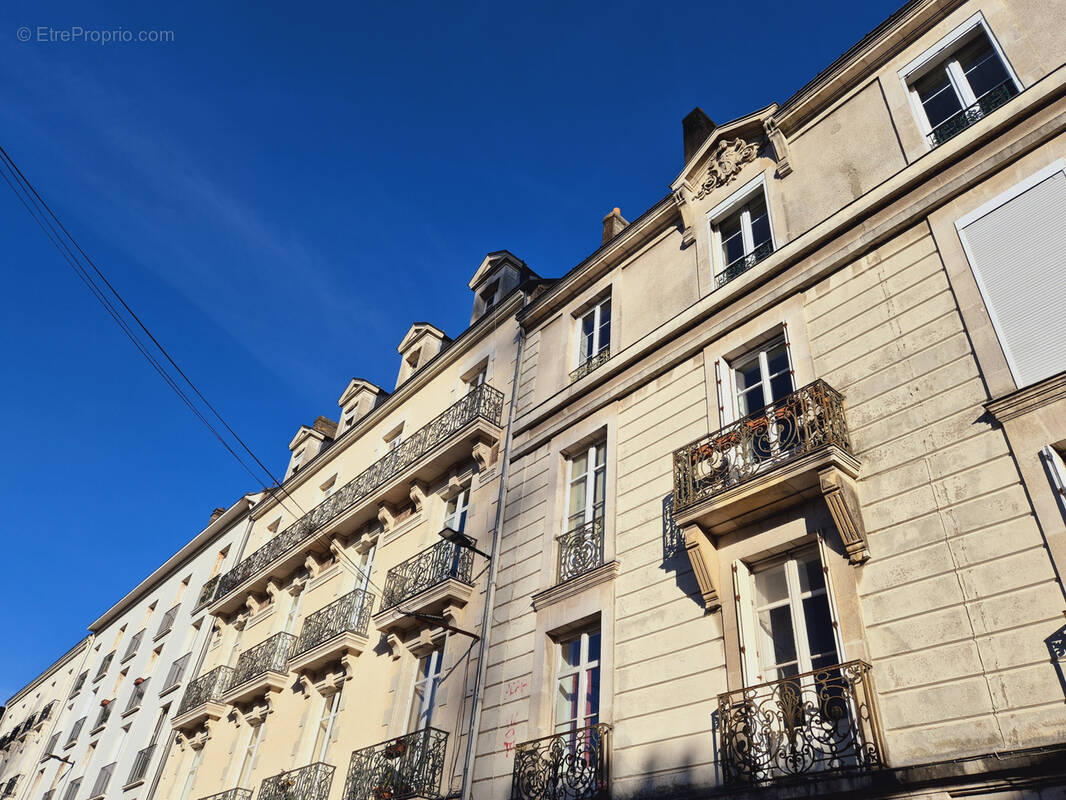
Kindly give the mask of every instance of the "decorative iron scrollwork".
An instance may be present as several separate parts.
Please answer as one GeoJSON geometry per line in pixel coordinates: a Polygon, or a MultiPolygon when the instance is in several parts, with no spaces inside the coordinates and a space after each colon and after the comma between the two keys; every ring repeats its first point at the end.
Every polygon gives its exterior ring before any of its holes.
{"type": "Polygon", "coordinates": [[[774,252],[773,241],[767,240],[749,252],[728,264],[715,278],[717,289],[736,278],[763,260],[774,252]]]}
{"type": "Polygon", "coordinates": [[[245,581],[281,557],[296,549],[324,525],[369,496],[381,486],[479,418],[484,419],[495,425],[500,425],[503,409],[503,394],[486,383],[476,387],[432,421],[415,432],[397,447],[343,486],[225,574],[217,584],[214,600],[224,597],[245,581]]]}
{"type": "Polygon", "coordinates": [[[879,718],[870,675],[871,665],[861,661],[854,661],[718,695],[722,764],[726,784],[758,784],[789,777],[833,772],[866,771],[884,767],[879,718]]]}
{"type": "Polygon", "coordinates": [[[558,581],[561,583],[588,572],[604,563],[603,545],[604,541],[603,517],[597,517],[590,521],[558,537],[558,581]]]}
{"type": "Polygon", "coordinates": [[[298,656],[344,632],[349,632],[366,637],[374,596],[362,590],[354,590],[306,617],[290,658],[298,656]]]}
{"type": "Polygon", "coordinates": [[[515,747],[511,800],[591,800],[606,796],[609,788],[609,745],[610,727],[603,723],[565,732],[519,744],[515,747]]]}
{"type": "Polygon", "coordinates": [[[444,581],[453,579],[469,585],[472,581],[473,551],[448,541],[442,540],[388,571],[381,599],[381,610],[387,610],[444,581]]]}
{"type": "Polygon", "coordinates": [[[440,797],[448,734],[435,728],[424,729],[353,752],[342,800],[407,800],[414,797],[430,800],[440,797]]]}
{"type": "Polygon", "coordinates": [[[334,766],[320,762],[316,762],[302,768],[278,774],[264,780],[259,791],[258,800],[327,800],[335,770],[334,766]]]}
{"type": "Polygon", "coordinates": [[[178,709],[178,715],[183,714],[208,702],[218,701],[221,696],[230,686],[233,676],[234,670],[226,666],[219,666],[204,674],[189,683],[178,709]]]}
{"type": "Polygon", "coordinates": [[[940,145],[957,135],[1005,104],[1018,93],[1017,88],[1013,81],[1009,79],[984,94],[973,104],[953,115],[933,129],[928,135],[931,145],[935,147],[940,145]]]}
{"type": "Polygon", "coordinates": [[[240,788],[234,788],[199,799],[201,800],[251,800],[252,790],[240,788]]]}
{"type": "Polygon", "coordinates": [[[844,412],[843,396],[822,380],[818,380],[758,410],[725,427],[674,452],[674,493],[675,513],[696,503],[739,485],[782,464],[826,446],[834,445],[849,453],[851,448],[844,412]]]}
{"type": "Polygon", "coordinates": [[[604,347],[600,351],[583,362],[579,366],[569,373],[569,381],[573,383],[606,363],[610,358],[610,351],[609,347],[604,347]]]}
{"type": "Polygon", "coordinates": [[[230,688],[237,687],[269,672],[286,673],[289,655],[296,640],[295,636],[285,633],[278,633],[259,644],[241,653],[233,673],[230,688]]]}

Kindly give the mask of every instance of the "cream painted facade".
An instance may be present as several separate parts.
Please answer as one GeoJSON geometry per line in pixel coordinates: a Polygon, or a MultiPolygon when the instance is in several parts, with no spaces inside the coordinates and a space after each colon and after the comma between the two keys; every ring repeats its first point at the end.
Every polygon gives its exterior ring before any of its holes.
{"type": "Polygon", "coordinates": [[[7,701],[0,725],[0,796],[13,800],[41,796],[40,772],[48,753],[48,746],[58,720],[60,707],[70,694],[91,644],[91,636],[78,643],[33,681],[7,701]]]}
{"type": "Polygon", "coordinates": [[[1066,5],[975,1],[910,3],[790,100],[717,127],[698,110],[685,120],[686,165],[666,196],[520,312],[525,339],[519,385],[473,794],[479,800],[660,794],[929,796],[1056,797],[1066,796],[1066,602],[1060,577],[1066,561],[1063,495],[1052,473],[1066,447],[1066,334],[1061,221],[1066,205],[1066,5]],[[923,97],[941,70],[959,93],[995,78],[997,91],[936,127],[936,102],[923,97]],[[593,361],[582,369],[589,311],[610,299],[611,324],[593,361]],[[574,484],[591,445],[605,448],[603,490],[574,484]],[[1047,271],[1042,290],[1026,281],[1029,267],[1047,271]]]}

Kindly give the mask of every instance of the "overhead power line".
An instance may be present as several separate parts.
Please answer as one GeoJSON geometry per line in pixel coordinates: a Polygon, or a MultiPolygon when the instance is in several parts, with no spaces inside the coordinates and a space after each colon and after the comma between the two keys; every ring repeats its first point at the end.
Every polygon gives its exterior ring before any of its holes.
{"type": "Polygon", "coordinates": [[[0,144],[0,173],[20,202],[71,268],[113,320],[170,388],[227,451],[252,477],[255,482],[282,504],[276,493],[279,489],[305,515],[304,510],[263,462],[252,450],[188,376],[72,235],[4,148],[0,144]],[[270,487],[238,453],[242,449],[273,483],[270,487]],[[214,416],[232,439],[232,444],[212,423],[208,416],[214,416]],[[202,404],[206,412],[197,405],[185,386],[202,404]]]}

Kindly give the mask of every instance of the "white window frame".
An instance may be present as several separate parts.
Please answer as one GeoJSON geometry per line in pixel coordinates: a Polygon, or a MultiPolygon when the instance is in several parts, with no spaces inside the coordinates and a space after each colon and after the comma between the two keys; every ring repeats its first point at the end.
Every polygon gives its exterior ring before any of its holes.
{"type": "Polygon", "coordinates": [[[310,763],[325,762],[327,759],[330,743],[339,713],[341,696],[341,688],[324,698],[322,710],[314,730],[310,763]]]}
{"type": "MultiPolygon", "coordinates": [[[[575,476],[573,472],[574,461],[581,455],[580,450],[566,457],[566,477],[564,503],[563,533],[567,533],[591,522],[595,519],[595,481],[597,473],[602,468],[605,476],[610,456],[606,438],[599,438],[584,448],[587,466],[586,472],[575,476]],[[586,480],[586,490],[583,517],[583,521],[577,525],[572,525],[570,519],[572,515],[570,508],[571,489],[573,484],[583,476],[586,480]],[[604,449],[604,462],[601,468],[596,464],[596,451],[602,445],[604,449]]],[[[604,482],[605,492],[603,513],[606,514],[606,476],[604,482]]]]}
{"type": "MultiPolygon", "coordinates": [[[[931,150],[936,146],[928,139],[933,130],[913,84],[950,55],[951,51],[963,47],[963,40],[968,38],[978,29],[982,30],[1019,92],[1023,91],[1023,87],[981,11],[979,11],[972,16],[898,71],[898,76],[911,105],[912,112],[921,132],[927,150],[931,150]]],[[[953,60],[948,67],[949,80],[962,101],[964,109],[977,101],[957,62],[953,60]]]]}
{"type": "MultiPolygon", "coordinates": [[[[720,223],[737,211],[741,207],[746,205],[761,191],[766,208],[769,225],[771,249],[775,252],[778,248],[774,228],[774,220],[766,187],[765,174],[760,174],[738,189],[726,199],[707,212],[706,217],[711,245],[712,265],[712,279],[716,280],[728,265],[724,260],[721,235],[718,229],[720,223]]],[[[750,254],[754,249],[750,218],[746,223],[742,220],[741,226],[745,255],[750,254]]],[[[745,210],[744,217],[748,216],[745,210]]]]}
{"type": "Polygon", "coordinates": [[[471,487],[469,483],[463,485],[460,491],[446,503],[443,526],[463,534],[465,527],[465,522],[469,509],[470,491],[471,487]]]}
{"type": "Polygon", "coordinates": [[[438,707],[437,697],[441,681],[444,649],[444,643],[418,659],[415,663],[415,673],[409,700],[405,724],[405,733],[412,733],[431,727],[434,714],[438,707]],[[419,686],[428,686],[428,690],[424,690],[421,700],[418,704],[418,720],[426,719],[425,724],[412,730],[411,727],[419,686]],[[428,658],[428,668],[424,676],[422,666],[428,658]]]}
{"type": "Polygon", "coordinates": [[[298,621],[303,599],[306,589],[306,587],[300,591],[291,595],[292,598],[287,611],[286,616],[282,630],[283,633],[289,634],[293,634],[293,629],[298,621]]]}
{"type": "Polygon", "coordinates": [[[602,351],[610,348],[610,337],[613,333],[615,325],[614,305],[612,301],[612,292],[599,298],[592,307],[576,316],[575,321],[576,338],[575,357],[575,367],[579,367],[595,358],[602,351]],[[583,327],[584,320],[590,316],[593,318],[593,344],[592,351],[586,357],[582,358],[582,345],[584,340],[583,327]],[[607,342],[600,341],[602,309],[606,303],[611,303],[611,329],[607,342]]]}
{"type": "Polygon", "coordinates": [[[255,767],[259,751],[264,735],[265,720],[256,725],[250,725],[250,731],[248,741],[244,748],[235,783],[238,788],[250,788],[243,786],[245,782],[250,779],[255,767]]]}
{"type": "Polygon", "coordinates": [[[401,422],[385,434],[382,439],[383,447],[383,453],[386,455],[392,452],[402,444],[405,425],[405,422],[401,422]]]}
{"type": "Polygon", "coordinates": [[[186,773],[181,792],[179,796],[179,800],[188,800],[194,786],[197,773],[202,763],[205,752],[205,748],[201,748],[193,752],[191,762],[186,773]]]}
{"type": "MultiPolygon", "coordinates": [[[[602,666],[603,636],[600,627],[583,630],[578,636],[561,639],[555,644],[556,662],[556,672],[553,688],[552,720],[553,732],[558,734],[587,727],[591,715],[585,714],[583,704],[588,692],[588,675],[591,670],[602,666]],[[558,691],[561,683],[578,674],[578,684],[576,697],[579,703],[578,716],[567,720],[556,720],[558,691]],[[563,655],[565,648],[575,641],[580,642],[578,664],[573,666],[565,665],[563,655]],[[600,634],[600,659],[590,660],[589,655],[589,639],[592,634],[600,634]]],[[[602,708],[602,698],[597,695],[595,717],[600,719],[602,708]]],[[[602,689],[602,668],[600,677],[602,689]]]]}
{"type": "Polygon", "coordinates": [[[356,420],[357,404],[353,403],[350,406],[344,409],[342,417],[343,425],[343,431],[346,431],[354,426],[356,420]]]}
{"type": "Polygon", "coordinates": [[[1007,346],[1003,328],[998,318],[979,270],[975,269],[976,260],[964,233],[966,227],[1058,173],[1066,174],[1066,159],[1058,159],[1051,164],[1028,177],[957,220],[955,226],[972,274],[978,287],[985,308],[1009,369],[1017,387],[1023,388],[1020,371],[1007,346]]]}
{"type": "Polygon", "coordinates": [[[370,586],[370,576],[372,573],[377,547],[377,543],[373,542],[367,550],[360,555],[359,561],[356,565],[356,589],[364,591],[368,590],[370,586]]]}

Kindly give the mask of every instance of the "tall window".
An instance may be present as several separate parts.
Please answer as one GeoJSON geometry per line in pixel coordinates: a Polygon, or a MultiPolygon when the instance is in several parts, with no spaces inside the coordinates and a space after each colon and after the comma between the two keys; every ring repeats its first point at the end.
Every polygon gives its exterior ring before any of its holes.
{"type": "Polygon", "coordinates": [[[238,657],[243,634],[243,628],[239,628],[234,630],[234,637],[226,662],[226,666],[234,667],[238,657]]]}
{"type": "Polygon", "coordinates": [[[477,371],[467,377],[464,381],[468,395],[486,382],[487,374],[487,363],[481,366],[477,371]]]}
{"type": "Polygon", "coordinates": [[[243,753],[238,777],[237,786],[241,788],[246,788],[256,761],[259,748],[264,736],[265,722],[251,727],[248,740],[243,753]]]}
{"type": "Polygon", "coordinates": [[[977,26],[973,33],[963,37],[955,44],[947,55],[941,55],[908,77],[908,84],[917,109],[920,109],[930,141],[935,147],[961,131],[1017,94],[1018,88],[983,27],[977,26]]]}
{"type": "Polygon", "coordinates": [[[315,738],[311,754],[311,763],[326,761],[330,741],[336,724],[336,720],[339,712],[341,696],[341,689],[324,699],[321,714],[315,729],[315,738]]]}
{"type": "Polygon", "coordinates": [[[761,184],[738,206],[734,203],[720,216],[712,222],[712,232],[719,255],[715,286],[719,287],[735,278],[773,252],[774,248],[769,214],[763,188],[761,184]]]}
{"type": "Polygon", "coordinates": [[[292,595],[283,629],[283,633],[292,634],[298,619],[304,592],[300,591],[292,595]]]}
{"type": "Polygon", "coordinates": [[[574,530],[590,522],[603,517],[606,482],[606,443],[602,441],[583,450],[568,460],[568,506],[567,531],[574,530]]]}
{"type": "Polygon", "coordinates": [[[611,323],[611,298],[609,297],[600,302],[593,308],[581,316],[578,321],[578,345],[577,362],[579,366],[593,360],[599,353],[609,352],[611,323]]]}
{"type": "Polygon", "coordinates": [[[734,378],[737,415],[741,417],[780,400],[795,390],[788,352],[784,338],[780,337],[755,349],[735,360],[732,365],[734,378]]]}
{"type": "Polygon", "coordinates": [[[204,748],[193,751],[189,767],[185,775],[179,800],[189,800],[190,795],[194,785],[197,772],[203,760],[204,754],[204,748]]]}
{"type": "Polygon", "coordinates": [[[443,649],[438,648],[419,659],[412,696],[407,731],[414,732],[432,726],[432,719],[437,701],[437,692],[441,677],[443,649]]]}
{"type": "Polygon", "coordinates": [[[752,569],[751,580],[755,630],[754,635],[759,673],[750,683],[776,680],[834,665],[840,661],[836,646],[824,573],[817,549],[811,548],[769,565],[752,569]]]}
{"type": "Polygon", "coordinates": [[[300,467],[303,459],[305,450],[302,448],[294,454],[292,458],[291,473],[295,474],[300,467]]]}
{"type": "Polygon", "coordinates": [[[376,552],[376,543],[373,544],[360,554],[358,565],[357,586],[356,588],[364,591],[368,590],[370,582],[370,577],[373,567],[374,560],[376,552]]]}
{"type": "Polygon", "coordinates": [[[469,485],[464,485],[457,495],[447,502],[444,522],[444,526],[452,529],[458,532],[464,532],[468,510],[470,489],[469,485]]]}
{"type": "Polygon", "coordinates": [[[599,700],[601,632],[597,629],[582,633],[577,637],[558,643],[559,656],[557,667],[555,710],[554,714],[555,732],[562,733],[597,724],[599,720],[599,700]]]}

